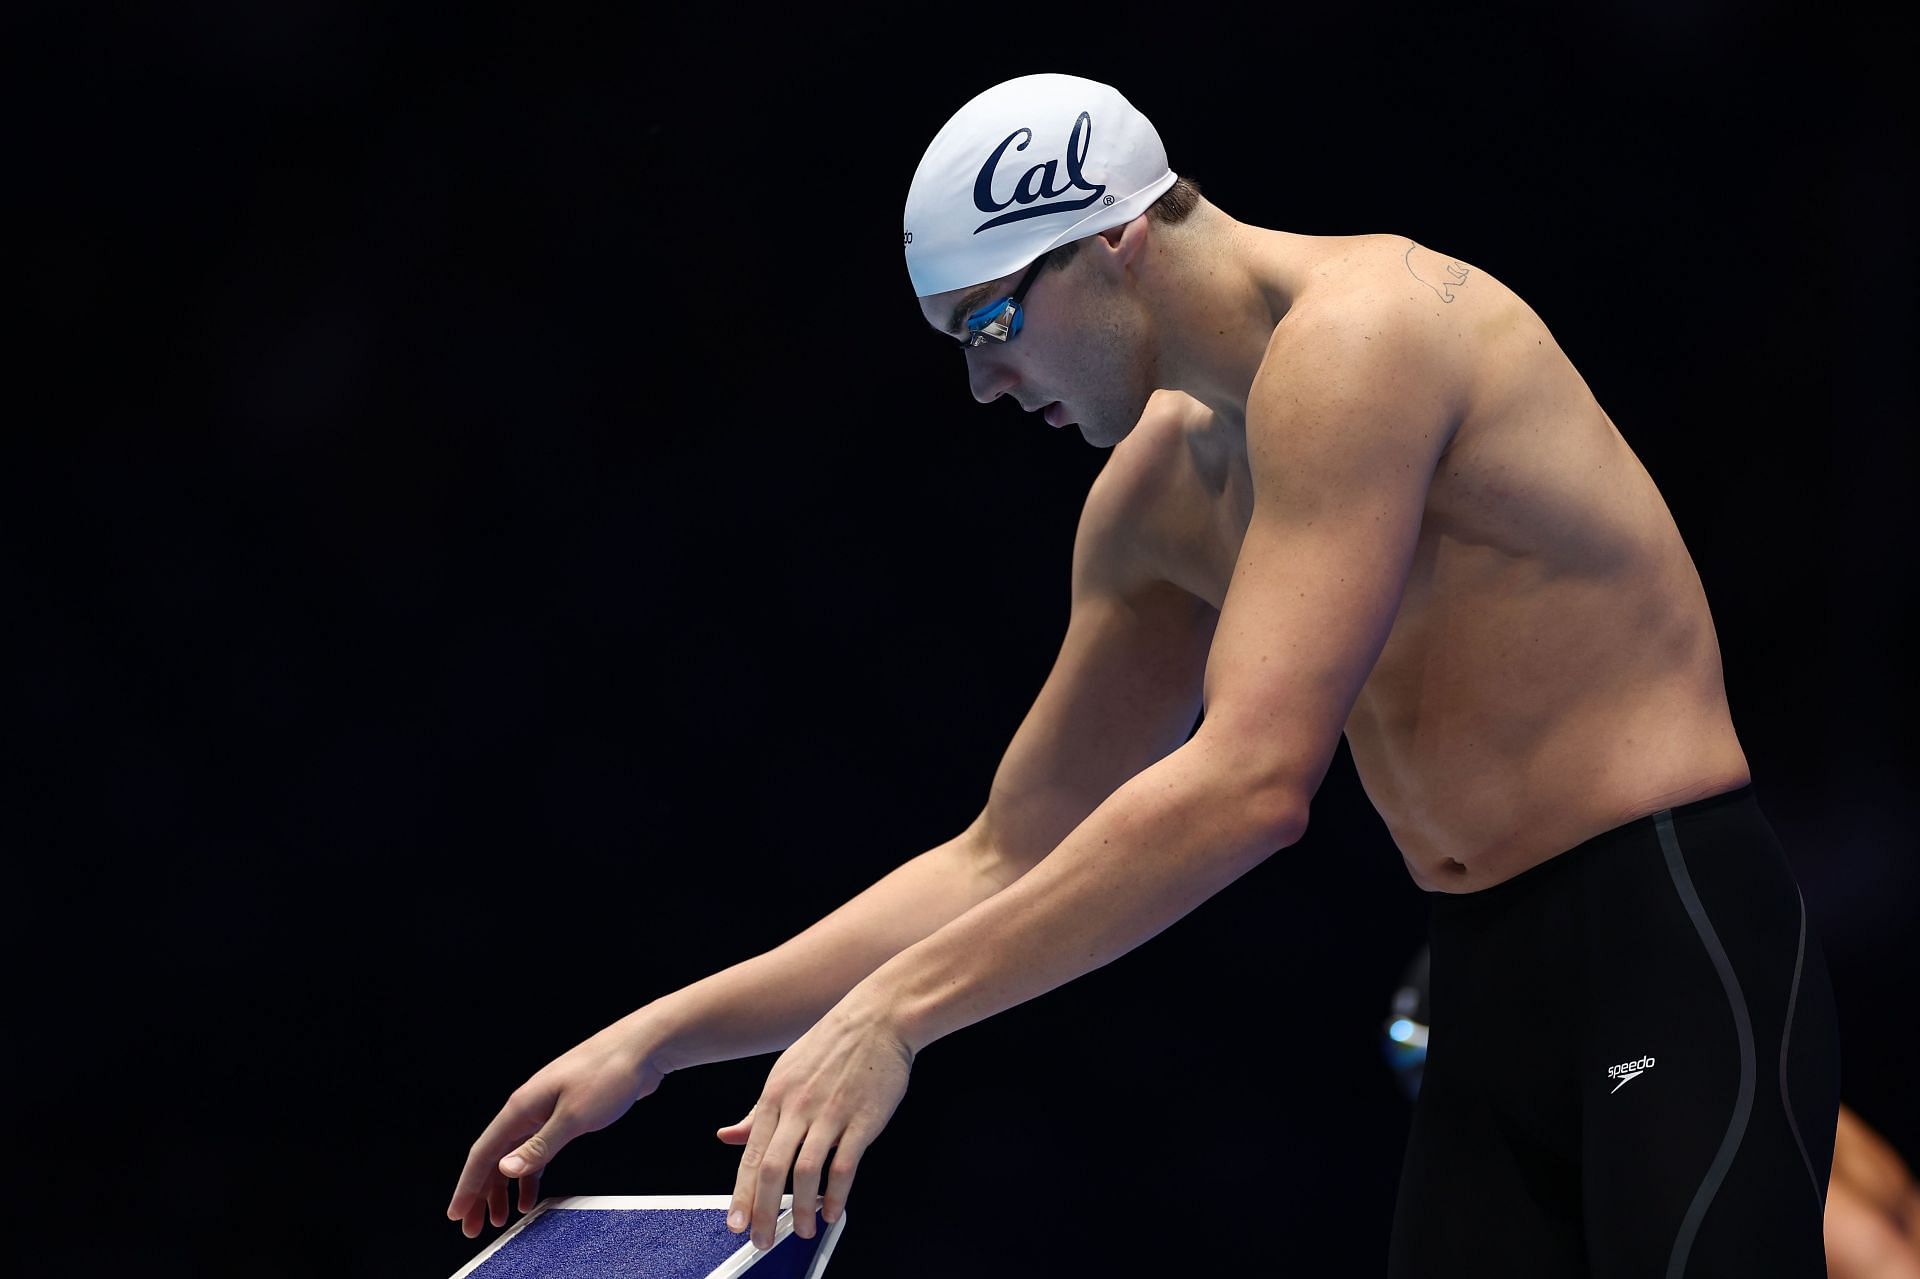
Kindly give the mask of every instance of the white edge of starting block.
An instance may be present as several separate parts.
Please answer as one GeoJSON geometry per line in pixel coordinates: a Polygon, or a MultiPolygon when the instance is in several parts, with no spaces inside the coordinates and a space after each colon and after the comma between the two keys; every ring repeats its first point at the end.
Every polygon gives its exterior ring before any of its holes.
{"type": "MultiPolygon", "coordinates": [[[[462,1267],[450,1279],[463,1279],[542,1213],[550,1210],[589,1209],[700,1209],[725,1210],[732,1202],[732,1195],[655,1195],[651,1196],[571,1196],[543,1200],[462,1267]]],[[[826,1225],[814,1255],[802,1279],[820,1279],[849,1215],[843,1208],[838,1220],[826,1225]]],[[[738,1279],[764,1252],[748,1240],[711,1273],[709,1279],[738,1279]]],[[[794,1232],[791,1194],[783,1195],[770,1250],[794,1232]]]]}

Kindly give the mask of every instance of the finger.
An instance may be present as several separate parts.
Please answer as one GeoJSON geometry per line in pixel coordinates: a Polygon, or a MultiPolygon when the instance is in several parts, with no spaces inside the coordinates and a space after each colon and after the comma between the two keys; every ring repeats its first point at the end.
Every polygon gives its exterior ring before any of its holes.
{"type": "Polygon", "coordinates": [[[532,1211],[539,1201],[539,1188],[542,1175],[538,1170],[529,1176],[522,1177],[519,1181],[519,1211],[524,1214],[532,1211]]]}
{"type": "Polygon", "coordinates": [[[489,1219],[496,1228],[505,1225],[508,1214],[508,1203],[510,1187],[506,1179],[496,1179],[491,1186],[487,1198],[490,1209],[489,1219]]]}
{"type": "Polygon", "coordinates": [[[463,1234],[470,1239],[478,1237],[484,1226],[487,1201],[484,1194],[473,1197],[462,1222],[463,1234]]]}
{"type": "Polygon", "coordinates": [[[747,1229],[750,1223],[752,1204],[752,1185],[763,1153],[771,1137],[778,1115],[778,1109],[756,1105],[742,1123],[751,1126],[736,1174],[736,1181],[729,1204],[727,1222],[728,1230],[737,1234],[747,1229]],[[755,1124],[759,1128],[757,1133],[751,1129],[755,1124]]]}
{"type": "Polygon", "coordinates": [[[484,1145],[485,1135],[470,1148],[467,1159],[457,1180],[455,1189],[447,1207],[447,1216],[453,1220],[461,1220],[466,1216],[475,1201],[486,1193],[490,1177],[495,1175],[494,1165],[498,1158],[498,1150],[484,1145]]]}
{"type": "Polygon", "coordinates": [[[503,1153],[540,1127],[549,1117],[555,1099],[551,1093],[524,1095],[516,1090],[471,1147],[447,1210],[448,1219],[460,1220],[470,1211],[473,1199],[487,1191],[489,1177],[497,1175],[495,1166],[503,1153]]]}
{"type": "Polygon", "coordinates": [[[783,1192],[799,1148],[810,1127],[811,1117],[797,1108],[783,1112],[780,1123],[759,1165],[753,1188],[753,1203],[750,1221],[756,1246],[764,1250],[772,1247],[779,1217],[783,1192]]]}
{"type": "Polygon", "coordinates": [[[822,1207],[822,1215],[828,1224],[836,1222],[844,1211],[850,1187],[866,1142],[850,1130],[840,1137],[837,1149],[829,1162],[827,1188],[822,1207]]]}
{"type": "Polygon", "coordinates": [[[523,1177],[544,1170],[551,1160],[577,1133],[577,1125],[571,1114],[557,1107],[542,1127],[501,1158],[498,1164],[498,1173],[508,1177],[523,1177]]]}
{"type": "Polygon", "coordinates": [[[827,1135],[829,1128],[825,1123],[817,1123],[809,1130],[792,1168],[792,1217],[796,1235],[810,1239],[814,1237],[819,1196],[823,1175],[833,1143],[827,1135]]]}
{"type": "Polygon", "coordinates": [[[726,1144],[738,1144],[746,1139],[754,1112],[758,1108],[756,1104],[741,1121],[716,1130],[716,1135],[726,1144]]]}

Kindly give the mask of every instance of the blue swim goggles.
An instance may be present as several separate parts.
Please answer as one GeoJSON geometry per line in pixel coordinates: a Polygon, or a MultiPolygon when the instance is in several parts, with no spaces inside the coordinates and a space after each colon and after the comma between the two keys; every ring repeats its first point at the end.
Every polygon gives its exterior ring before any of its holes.
{"type": "Polygon", "coordinates": [[[971,336],[961,340],[967,347],[979,347],[988,337],[1004,342],[1022,330],[1024,318],[1020,304],[1031,283],[1046,260],[1048,253],[1043,253],[1030,265],[1013,293],[987,304],[967,317],[966,326],[971,336]]]}

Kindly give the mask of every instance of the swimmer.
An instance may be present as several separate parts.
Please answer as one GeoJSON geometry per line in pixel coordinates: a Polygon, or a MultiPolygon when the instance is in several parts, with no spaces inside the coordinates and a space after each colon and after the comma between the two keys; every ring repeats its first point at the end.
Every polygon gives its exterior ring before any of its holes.
{"type": "Polygon", "coordinates": [[[859,1161],[900,1103],[916,1053],[947,1034],[1049,991],[1139,946],[1307,832],[1310,806],[1342,737],[1414,883],[1432,900],[1437,1024],[1386,1253],[1391,1274],[1727,1274],[1816,1274],[1838,1099],[1838,1032],[1824,958],[1734,729],[1707,593],[1661,492],[1539,314],[1482,264],[1403,234],[1306,235],[1240,221],[1173,170],[1153,123],[1112,85],[1041,73],[998,83],[965,103],[932,137],[906,193],[901,244],[923,321],[952,350],[975,401],[1007,399],[1111,453],[1085,496],[1071,556],[1071,613],[1059,653],[968,828],[899,868],[785,945],[648,1004],[545,1067],[517,1091],[470,1150],[446,1213],[468,1229],[504,1221],[511,1176],[527,1209],[541,1171],[567,1140],[610,1123],[675,1068],[783,1049],[750,1111],[717,1135],[743,1147],[729,1226],[766,1246],[790,1175],[797,1233],[843,1212],[859,1161]],[[1589,1010],[1554,1053],[1504,1058],[1513,1023],[1546,1008],[1589,1010]],[[1625,1081],[1608,1068],[1645,1058],[1654,1063],[1625,1081]]]}

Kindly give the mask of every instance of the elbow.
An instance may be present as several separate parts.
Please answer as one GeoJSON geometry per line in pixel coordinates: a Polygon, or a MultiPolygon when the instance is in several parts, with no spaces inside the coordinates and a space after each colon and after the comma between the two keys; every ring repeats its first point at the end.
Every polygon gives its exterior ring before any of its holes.
{"type": "Polygon", "coordinates": [[[1308,797],[1293,787],[1274,785],[1254,808],[1259,816],[1258,838],[1268,854],[1293,845],[1303,837],[1308,821],[1308,797]]]}
{"type": "Polygon", "coordinates": [[[1306,810],[1304,804],[1296,805],[1277,796],[1251,794],[1245,787],[1231,791],[1231,798],[1222,798],[1224,809],[1235,814],[1230,832],[1223,832],[1223,843],[1231,843],[1235,861],[1244,871],[1263,862],[1277,852],[1298,842],[1305,830],[1306,810]]]}
{"type": "Polygon", "coordinates": [[[1309,801],[1307,796],[1299,796],[1296,801],[1288,806],[1281,820],[1274,829],[1280,841],[1277,847],[1284,848],[1300,841],[1307,828],[1309,812],[1309,801]]]}
{"type": "Polygon", "coordinates": [[[1255,864],[1301,840],[1307,825],[1309,796],[1297,786],[1242,773],[1225,780],[1216,795],[1218,810],[1234,814],[1233,842],[1245,857],[1255,864]]]}
{"type": "Polygon", "coordinates": [[[1299,760],[1270,758],[1245,748],[1251,734],[1207,733],[1211,720],[1204,722],[1184,748],[1194,753],[1196,766],[1212,780],[1219,803],[1242,819],[1242,837],[1263,848],[1262,856],[1297,842],[1304,835],[1314,786],[1307,784],[1299,760]]]}

